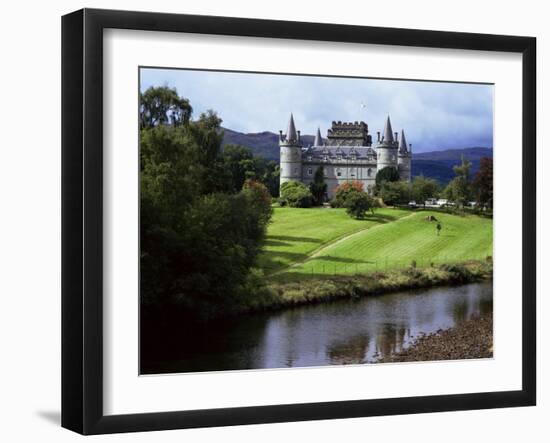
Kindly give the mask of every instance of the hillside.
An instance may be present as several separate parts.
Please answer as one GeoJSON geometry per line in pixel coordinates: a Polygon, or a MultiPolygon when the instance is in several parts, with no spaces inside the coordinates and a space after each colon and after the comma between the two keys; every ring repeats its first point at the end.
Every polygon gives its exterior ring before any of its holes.
{"type": "MultiPolygon", "coordinates": [[[[472,162],[472,174],[478,170],[480,158],[493,156],[493,150],[490,148],[478,147],[469,147],[461,149],[451,149],[419,153],[413,153],[412,171],[413,177],[421,175],[438,180],[440,183],[445,184],[454,177],[452,166],[460,163],[462,156],[467,160],[472,162]]],[[[264,157],[271,160],[279,160],[278,134],[267,131],[256,133],[250,133],[246,134],[224,128],[224,137],[223,144],[237,144],[250,148],[254,154],[264,157]]],[[[313,143],[314,135],[301,135],[306,146],[313,143]]]]}
{"type": "Polygon", "coordinates": [[[492,255],[492,220],[475,216],[462,216],[426,211],[412,211],[392,209],[381,209],[364,220],[355,220],[348,217],[343,209],[320,209],[276,208],[259,263],[265,273],[278,280],[293,281],[313,276],[367,273],[378,270],[403,268],[409,266],[413,260],[421,267],[437,264],[463,261],[471,259],[484,260],[486,256],[492,255]],[[442,225],[441,235],[437,235],[435,223],[426,220],[426,215],[434,215],[442,225]]]}

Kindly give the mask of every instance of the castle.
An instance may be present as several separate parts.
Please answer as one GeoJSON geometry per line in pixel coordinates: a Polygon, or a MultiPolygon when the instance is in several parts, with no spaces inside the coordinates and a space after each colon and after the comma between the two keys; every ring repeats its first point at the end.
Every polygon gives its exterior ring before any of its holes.
{"type": "Polygon", "coordinates": [[[407,145],[403,129],[399,139],[397,132],[393,133],[389,115],[387,118],[382,138],[377,131],[377,144],[372,147],[372,138],[368,130],[368,125],[364,122],[332,122],[332,127],[327,132],[327,138],[323,139],[318,128],[312,147],[304,147],[301,139],[300,132],[296,130],[293,116],[291,113],[286,135],[281,130],[279,135],[280,155],[280,184],[292,180],[299,181],[307,185],[312,182],[316,171],[319,167],[323,167],[324,177],[327,188],[327,197],[332,198],[338,185],[348,181],[356,180],[362,182],[364,190],[371,192],[375,183],[376,173],[382,169],[389,166],[397,169],[401,180],[411,182],[411,151],[412,145],[407,145]]]}

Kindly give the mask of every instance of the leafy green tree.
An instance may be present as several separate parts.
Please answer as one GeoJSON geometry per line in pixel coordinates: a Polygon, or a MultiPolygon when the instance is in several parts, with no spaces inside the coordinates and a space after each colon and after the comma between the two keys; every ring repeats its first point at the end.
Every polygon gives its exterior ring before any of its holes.
{"type": "Polygon", "coordinates": [[[271,160],[266,160],[262,158],[266,162],[265,167],[265,172],[260,176],[260,181],[265,184],[270,193],[272,197],[279,197],[280,179],[280,167],[278,162],[271,160]]]}
{"type": "Polygon", "coordinates": [[[357,219],[361,219],[365,217],[366,212],[369,211],[374,215],[374,209],[378,206],[377,201],[371,196],[367,193],[361,191],[353,190],[348,193],[345,203],[346,212],[351,216],[357,219]]]}
{"type": "Polygon", "coordinates": [[[407,204],[410,199],[411,192],[409,183],[401,181],[395,181],[393,182],[384,182],[382,183],[378,192],[378,196],[382,199],[385,204],[390,205],[407,204]]]}
{"type": "Polygon", "coordinates": [[[309,188],[303,183],[290,180],[292,181],[285,182],[281,187],[280,196],[282,200],[286,204],[291,207],[297,207],[304,208],[311,207],[313,203],[313,196],[309,188]]]}
{"type": "Polygon", "coordinates": [[[243,146],[229,144],[224,146],[223,151],[223,157],[224,165],[230,173],[232,178],[232,189],[235,192],[241,189],[248,178],[253,178],[256,176],[256,172],[252,153],[250,149],[243,146]]]}
{"type": "Polygon", "coordinates": [[[474,178],[472,185],[474,197],[476,199],[479,206],[485,206],[492,210],[493,204],[493,160],[490,158],[484,157],[480,159],[480,166],[474,178]]]}
{"type": "Polygon", "coordinates": [[[399,172],[396,168],[389,166],[384,168],[377,172],[375,180],[377,188],[380,189],[382,183],[387,182],[396,182],[400,180],[399,172]]]}
{"type": "Polygon", "coordinates": [[[250,207],[256,215],[257,219],[257,223],[255,225],[257,229],[257,233],[253,238],[258,242],[260,242],[264,236],[273,212],[272,203],[272,198],[266,186],[262,183],[254,180],[247,179],[244,184],[241,193],[247,198],[250,207]]]}
{"type": "Polygon", "coordinates": [[[427,199],[436,197],[439,190],[439,186],[437,181],[425,177],[421,175],[414,178],[411,184],[411,190],[412,198],[419,204],[425,205],[427,199]]]}
{"type": "Polygon", "coordinates": [[[319,166],[316,171],[314,175],[313,181],[310,185],[310,190],[313,197],[313,201],[314,205],[320,206],[323,204],[325,195],[327,190],[327,185],[324,180],[324,170],[323,166],[319,166]]]}
{"type": "Polygon", "coordinates": [[[226,144],[223,149],[223,160],[225,168],[231,176],[232,183],[231,187],[235,193],[242,188],[246,180],[250,179],[259,181],[265,185],[272,196],[278,196],[279,190],[279,166],[277,162],[258,156],[254,156],[252,152],[248,147],[231,144],[226,144]]]}
{"type": "Polygon", "coordinates": [[[472,197],[472,193],[471,184],[469,178],[471,166],[471,162],[466,160],[462,157],[461,164],[453,167],[455,173],[455,177],[448,184],[444,191],[444,196],[450,201],[454,203],[459,207],[463,207],[472,197]]]}
{"type": "Polygon", "coordinates": [[[178,96],[176,89],[164,86],[162,87],[150,87],[144,92],[140,94],[139,117],[140,125],[140,129],[148,128],[152,128],[160,124],[168,124],[176,126],[186,124],[190,119],[192,112],[192,108],[188,100],[178,96]]]}

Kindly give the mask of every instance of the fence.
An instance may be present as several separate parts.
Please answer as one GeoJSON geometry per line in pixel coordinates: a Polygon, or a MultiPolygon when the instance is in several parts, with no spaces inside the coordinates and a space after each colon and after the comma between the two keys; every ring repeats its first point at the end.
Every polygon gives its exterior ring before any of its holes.
{"type": "Polygon", "coordinates": [[[391,258],[381,258],[364,263],[319,263],[314,259],[293,268],[287,268],[281,272],[289,271],[305,274],[312,274],[343,275],[368,273],[400,269],[413,266],[419,268],[424,268],[438,265],[459,263],[470,260],[476,260],[483,261],[492,259],[492,252],[476,256],[472,256],[468,258],[453,258],[445,256],[435,257],[425,257],[409,258],[405,260],[398,260],[391,258]]]}

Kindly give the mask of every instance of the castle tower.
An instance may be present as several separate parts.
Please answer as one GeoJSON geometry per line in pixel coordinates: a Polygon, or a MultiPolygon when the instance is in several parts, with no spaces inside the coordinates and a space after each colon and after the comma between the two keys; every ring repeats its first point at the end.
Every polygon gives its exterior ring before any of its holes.
{"type": "Polygon", "coordinates": [[[396,168],[398,168],[398,151],[397,132],[394,137],[391,125],[390,118],[388,115],[386,122],[382,139],[378,141],[376,148],[377,154],[377,171],[389,166],[396,168]]]}
{"type": "Polygon", "coordinates": [[[302,175],[302,142],[300,138],[300,131],[296,131],[292,113],[291,113],[287,131],[285,135],[280,131],[279,141],[280,149],[280,185],[291,180],[301,181],[302,175]]]}
{"type": "Polygon", "coordinates": [[[398,169],[400,176],[400,180],[410,182],[411,180],[411,156],[412,158],[411,146],[408,146],[405,138],[404,129],[401,132],[401,137],[399,142],[398,159],[398,169]]]}

